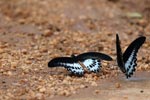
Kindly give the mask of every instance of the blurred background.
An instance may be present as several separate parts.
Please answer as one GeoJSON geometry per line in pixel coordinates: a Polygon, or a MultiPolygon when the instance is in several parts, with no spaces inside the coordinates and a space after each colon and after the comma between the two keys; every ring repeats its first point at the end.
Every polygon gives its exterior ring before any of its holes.
{"type": "Polygon", "coordinates": [[[3,24],[7,22],[12,23],[19,25],[27,25],[27,26],[31,25],[35,26],[40,30],[47,30],[54,31],[54,32],[67,30],[68,31],[79,31],[88,33],[108,31],[109,32],[123,32],[142,31],[142,32],[139,33],[144,33],[141,28],[142,27],[147,27],[147,20],[149,19],[150,5],[149,0],[142,0],[144,1],[139,0],[133,1],[135,0],[62,0],[64,1],[59,0],[53,1],[55,0],[31,0],[33,1],[27,0],[0,0],[0,6],[1,6],[0,10],[1,24],[3,24]]]}

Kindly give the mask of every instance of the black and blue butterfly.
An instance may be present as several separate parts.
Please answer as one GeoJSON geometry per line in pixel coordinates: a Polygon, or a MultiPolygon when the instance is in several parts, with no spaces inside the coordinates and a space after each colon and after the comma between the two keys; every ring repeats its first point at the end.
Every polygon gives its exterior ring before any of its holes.
{"type": "Polygon", "coordinates": [[[122,51],[120,46],[120,42],[118,34],[116,34],[116,43],[117,57],[117,61],[118,65],[121,70],[126,76],[128,78],[132,76],[134,71],[136,70],[137,62],[136,64],[137,58],[136,59],[137,53],[139,49],[145,41],[146,39],[146,37],[142,36],[139,37],[132,42],[128,47],[122,55],[122,51]]]}
{"type": "Polygon", "coordinates": [[[84,74],[84,70],[85,68],[91,72],[95,72],[93,73],[99,72],[99,71],[101,67],[101,60],[105,60],[110,61],[113,59],[111,57],[105,54],[96,52],[85,52],[87,53],[83,53],[78,55],[77,56],[73,55],[70,57],[59,57],[55,58],[50,61],[49,60],[48,67],[53,67],[62,66],[67,69],[67,70],[73,74],[78,76],[82,76],[84,74]]]}

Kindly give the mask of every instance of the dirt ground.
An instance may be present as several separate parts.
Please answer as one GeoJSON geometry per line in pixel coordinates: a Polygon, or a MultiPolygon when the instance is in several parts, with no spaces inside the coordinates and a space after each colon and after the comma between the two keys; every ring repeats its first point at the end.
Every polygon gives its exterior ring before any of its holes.
{"type": "Polygon", "coordinates": [[[132,99],[141,100],[150,100],[150,55],[150,0],[0,0],[0,100],[51,100],[101,100],[134,100],[132,99]],[[91,73],[87,73],[82,77],[70,76],[68,72],[63,68],[48,68],[47,64],[52,58],[60,56],[69,56],[72,54],[79,54],[88,51],[95,51],[105,53],[111,56],[114,60],[110,62],[103,61],[102,64],[103,68],[98,74],[91,73]],[[131,79],[127,80],[123,74],[119,70],[116,60],[115,37],[116,33],[119,33],[122,49],[125,50],[128,45],[136,38],[140,35],[143,35],[147,37],[146,42],[139,51],[137,58],[137,71],[131,79]]]}

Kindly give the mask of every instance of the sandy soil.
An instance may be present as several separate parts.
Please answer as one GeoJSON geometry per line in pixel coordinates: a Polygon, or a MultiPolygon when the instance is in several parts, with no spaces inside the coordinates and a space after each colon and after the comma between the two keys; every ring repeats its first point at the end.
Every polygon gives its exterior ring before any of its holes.
{"type": "Polygon", "coordinates": [[[116,100],[121,98],[127,100],[137,99],[138,100],[145,99],[145,100],[149,98],[150,80],[149,76],[150,64],[149,50],[150,46],[149,38],[150,34],[150,0],[84,0],[41,0],[14,0],[8,1],[4,0],[0,0],[0,72],[0,99],[5,100],[10,100],[23,99],[27,100],[48,99],[46,100],[52,99],[56,100],[61,99],[67,100],[71,99],[76,100],[95,100],[99,99],[108,100],[116,100]],[[112,62],[102,62],[103,67],[99,74],[86,73],[84,77],[80,77],[70,76],[68,72],[63,68],[48,68],[47,65],[48,61],[55,57],[62,56],[69,56],[74,53],[79,54],[88,51],[96,51],[108,54],[114,59],[112,62]],[[146,36],[147,40],[138,53],[138,62],[137,72],[131,80],[127,81],[121,73],[116,65],[115,35],[117,31],[119,33],[123,50],[128,46],[130,42],[140,35],[146,36]]]}
{"type": "MultiPolygon", "coordinates": [[[[133,78],[127,79],[121,74],[120,73],[117,77],[105,79],[105,80],[98,81],[98,86],[91,87],[81,90],[78,91],[77,94],[66,97],[62,96],[61,99],[64,100],[71,100],[69,99],[76,100],[121,100],[131,100],[135,99],[140,100],[140,99],[149,100],[150,96],[150,91],[149,93],[150,85],[150,80],[149,75],[150,77],[150,72],[145,72],[146,71],[142,72],[138,72],[132,77],[133,78]]],[[[59,96],[53,99],[54,100],[59,100],[60,98],[59,96]]]]}

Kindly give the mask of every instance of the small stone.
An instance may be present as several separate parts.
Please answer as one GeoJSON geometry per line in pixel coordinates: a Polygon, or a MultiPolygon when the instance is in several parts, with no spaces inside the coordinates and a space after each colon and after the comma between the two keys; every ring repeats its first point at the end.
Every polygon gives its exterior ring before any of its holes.
{"type": "Polygon", "coordinates": [[[25,63],[28,64],[32,64],[32,61],[30,60],[26,60],[25,63]]]}
{"type": "Polygon", "coordinates": [[[35,97],[39,100],[43,100],[44,99],[44,95],[42,93],[39,93],[35,94],[35,97]]]}
{"type": "Polygon", "coordinates": [[[144,65],[145,70],[149,69],[149,65],[147,64],[144,65]]]}
{"type": "Polygon", "coordinates": [[[91,85],[92,86],[98,86],[96,82],[92,82],[91,85]]]}
{"type": "Polygon", "coordinates": [[[50,36],[54,33],[50,30],[48,29],[44,31],[42,35],[46,37],[50,36]]]}
{"type": "Polygon", "coordinates": [[[121,84],[120,83],[116,83],[115,86],[116,88],[120,88],[121,86],[121,84]]]}
{"type": "Polygon", "coordinates": [[[40,49],[40,52],[43,53],[48,51],[48,49],[44,47],[40,49]]]}
{"type": "Polygon", "coordinates": [[[0,47],[0,54],[1,54],[5,52],[3,48],[2,50],[0,47]]]}
{"type": "Polygon", "coordinates": [[[17,62],[11,62],[11,68],[16,68],[18,64],[17,62]]]}
{"type": "Polygon", "coordinates": [[[20,51],[24,54],[27,54],[27,50],[26,49],[22,49],[22,51],[20,51]]]}
{"type": "Polygon", "coordinates": [[[128,97],[124,96],[123,98],[127,100],[128,100],[128,97]]]}
{"type": "Polygon", "coordinates": [[[139,20],[137,24],[138,24],[143,27],[145,27],[147,25],[147,21],[144,19],[140,19],[142,20],[139,20]]]}
{"type": "Polygon", "coordinates": [[[17,21],[21,24],[23,24],[27,21],[25,19],[21,19],[17,21]]]}
{"type": "Polygon", "coordinates": [[[70,96],[71,95],[69,91],[65,90],[64,90],[60,92],[60,95],[66,96],[70,96]]]}
{"type": "Polygon", "coordinates": [[[47,88],[43,87],[39,89],[40,90],[38,91],[43,93],[47,90],[45,89],[47,88]]]}
{"type": "Polygon", "coordinates": [[[140,13],[138,12],[128,12],[126,15],[127,17],[132,18],[136,18],[140,19],[144,16],[140,13]]]}
{"type": "Polygon", "coordinates": [[[81,89],[87,87],[84,85],[80,85],[80,87],[81,89]]]}
{"type": "Polygon", "coordinates": [[[96,95],[97,94],[100,93],[100,90],[95,90],[96,95]]]}
{"type": "Polygon", "coordinates": [[[141,90],[140,93],[143,93],[145,91],[141,90]]]}
{"type": "Polygon", "coordinates": [[[14,74],[10,71],[8,71],[7,74],[8,75],[10,76],[14,74]]]}

